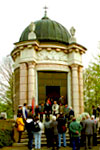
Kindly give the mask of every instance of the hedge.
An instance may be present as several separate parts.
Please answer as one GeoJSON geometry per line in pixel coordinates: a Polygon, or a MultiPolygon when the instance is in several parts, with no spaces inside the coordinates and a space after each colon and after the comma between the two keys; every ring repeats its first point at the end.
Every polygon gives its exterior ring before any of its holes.
{"type": "Polygon", "coordinates": [[[7,146],[11,146],[13,143],[13,137],[12,134],[13,136],[12,130],[2,129],[0,129],[0,147],[7,146]]]}

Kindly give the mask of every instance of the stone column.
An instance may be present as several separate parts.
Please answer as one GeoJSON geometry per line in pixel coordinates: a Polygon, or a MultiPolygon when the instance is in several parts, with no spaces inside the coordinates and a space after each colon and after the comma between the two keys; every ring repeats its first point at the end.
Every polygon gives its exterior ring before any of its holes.
{"type": "Polygon", "coordinates": [[[25,63],[21,63],[20,66],[20,97],[19,104],[22,105],[25,103],[27,103],[27,64],[25,63]]]}
{"type": "Polygon", "coordinates": [[[84,111],[84,107],[83,94],[83,67],[81,65],[79,68],[79,95],[80,99],[79,97],[79,103],[80,113],[83,113],[84,111]]]}
{"type": "Polygon", "coordinates": [[[36,98],[36,77],[35,64],[34,62],[29,62],[28,65],[28,104],[32,104],[32,98],[34,97],[36,100],[35,96],[36,98]]]}
{"type": "Polygon", "coordinates": [[[71,71],[69,71],[68,74],[68,83],[67,81],[68,85],[67,83],[68,91],[68,106],[72,106],[71,97],[71,71]]]}
{"type": "Polygon", "coordinates": [[[79,86],[78,73],[78,65],[74,65],[70,66],[72,67],[72,106],[75,112],[76,118],[78,116],[79,112],[79,86]]]}

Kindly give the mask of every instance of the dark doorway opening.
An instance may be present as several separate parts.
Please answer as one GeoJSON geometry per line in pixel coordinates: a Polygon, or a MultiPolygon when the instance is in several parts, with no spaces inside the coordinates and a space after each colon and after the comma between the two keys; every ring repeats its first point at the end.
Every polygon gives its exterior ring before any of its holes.
{"type": "Polygon", "coordinates": [[[58,101],[60,96],[60,86],[46,86],[46,97],[53,98],[53,100],[54,100],[58,101]]]}

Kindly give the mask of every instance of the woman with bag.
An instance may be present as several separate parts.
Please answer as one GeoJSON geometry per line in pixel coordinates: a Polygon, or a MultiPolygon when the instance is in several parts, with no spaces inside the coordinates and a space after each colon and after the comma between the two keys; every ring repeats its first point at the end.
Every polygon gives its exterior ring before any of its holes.
{"type": "Polygon", "coordinates": [[[21,139],[22,132],[24,131],[24,124],[22,116],[23,115],[19,113],[17,117],[18,117],[16,120],[17,126],[17,130],[19,133],[19,138],[18,143],[20,143],[21,139]]]}
{"type": "Polygon", "coordinates": [[[43,127],[43,123],[39,121],[39,119],[37,115],[34,119],[34,127],[33,131],[34,131],[35,145],[35,149],[41,149],[41,135],[43,127]]]}
{"type": "Polygon", "coordinates": [[[58,134],[59,146],[60,149],[61,145],[61,135],[63,138],[63,146],[66,147],[67,146],[66,141],[66,119],[63,115],[61,112],[57,120],[58,122],[58,134]]]}

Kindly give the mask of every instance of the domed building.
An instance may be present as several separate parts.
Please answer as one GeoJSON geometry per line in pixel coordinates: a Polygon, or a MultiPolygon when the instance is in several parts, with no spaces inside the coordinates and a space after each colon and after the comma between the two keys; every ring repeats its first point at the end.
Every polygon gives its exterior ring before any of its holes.
{"type": "Polygon", "coordinates": [[[56,100],[59,101],[60,96],[64,96],[63,103],[64,104],[66,103],[74,109],[76,115],[78,115],[84,111],[83,96],[83,78],[82,67],[83,69],[82,60],[82,54],[86,52],[86,48],[81,45],[77,44],[74,36],[75,34],[75,29],[72,27],[70,32],[62,25],[59,23],[48,18],[45,13],[43,18],[40,20],[33,22],[28,26],[25,29],[22,33],[19,42],[15,43],[15,47],[13,51],[12,50],[11,55],[14,61],[14,70],[15,74],[14,81],[15,79],[14,92],[14,103],[15,115],[18,105],[23,105],[25,102],[29,104],[32,104],[32,100],[34,97],[35,101],[35,105],[39,104],[42,102],[46,103],[45,102],[46,98],[49,97],[54,99],[52,100],[56,100]]]}

